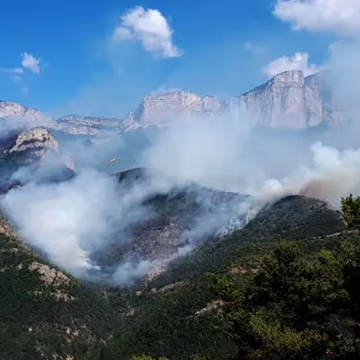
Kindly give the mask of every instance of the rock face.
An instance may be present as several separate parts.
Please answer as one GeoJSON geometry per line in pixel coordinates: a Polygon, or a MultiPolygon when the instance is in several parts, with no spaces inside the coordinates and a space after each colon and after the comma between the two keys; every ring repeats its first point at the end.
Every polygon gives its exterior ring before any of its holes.
{"type": "Polygon", "coordinates": [[[172,122],[176,119],[188,116],[211,116],[223,112],[225,108],[225,103],[220,101],[218,98],[210,96],[205,96],[203,97],[190,92],[178,91],[162,93],[146,96],[137,110],[131,112],[125,121],[125,131],[134,130],[140,127],[144,127],[146,128],[153,125],[165,125],[172,122]]]}
{"type": "Polygon", "coordinates": [[[12,142],[6,144],[6,148],[2,150],[1,158],[5,161],[11,158],[11,162],[15,162],[18,166],[25,165],[39,165],[42,158],[46,152],[50,151],[55,153],[59,153],[59,145],[57,141],[49,131],[49,129],[38,127],[24,131],[12,138],[12,142]]]}
{"type": "Polygon", "coordinates": [[[325,81],[319,73],[305,77],[302,71],[292,70],[277,75],[266,83],[238,97],[232,99],[229,103],[230,108],[245,111],[250,118],[252,125],[258,125],[273,128],[286,128],[298,130],[316,126],[323,122],[331,124],[341,121],[334,111],[335,104],[327,90],[325,81]]]}
{"type": "Polygon", "coordinates": [[[14,123],[16,122],[16,125],[28,128],[37,127],[45,127],[51,129],[58,129],[59,127],[56,121],[39,111],[39,110],[23,106],[17,103],[12,102],[0,101],[0,120],[7,120],[14,123]]]}
{"type": "Polygon", "coordinates": [[[37,127],[30,130],[21,132],[17,137],[14,145],[10,148],[8,150],[9,153],[25,151],[29,149],[40,149],[44,152],[47,149],[57,152],[59,152],[59,146],[57,141],[46,128],[37,127]]]}
{"type": "Polygon", "coordinates": [[[69,115],[57,119],[60,130],[74,135],[96,135],[100,133],[105,133],[120,132],[124,121],[117,119],[113,119],[94,117],[75,115],[69,115]]]}
{"type": "Polygon", "coordinates": [[[332,97],[322,73],[319,73],[305,77],[302,71],[292,70],[277,75],[266,83],[241,95],[224,102],[215,97],[208,96],[202,97],[193,93],[179,91],[147,96],[137,110],[130,112],[124,123],[124,131],[134,131],[140,128],[145,128],[156,125],[161,126],[166,125],[183,117],[194,116],[207,116],[220,115],[224,113],[239,114],[249,117],[252,126],[262,126],[272,128],[285,128],[298,130],[316,126],[324,122],[332,125],[343,120],[341,114],[336,111],[337,107],[332,97]]]}
{"type": "Polygon", "coordinates": [[[20,186],[27,182],[36,179],[39,181],[60,181],[68,179],[74,175],[75,165],[69,157],[63,157],[60,153],[58,141],[54,137],[46,128],[37,127],[29,130],[24,131],[19,134],[13,133],[7,137],[1,139],[0,144],[1,151],[0,156],[0,192],[5,193],[14,187],[20,186]],[[46,154],[50,155],[44,169],[42,160],[46,154]],[[23,167],[20,177],[13,176],[23,167]],[[36,171],[38,167],[40,172],[36,171]]]}
{"type": "Polygon", "coordinates": [[[155,127],[162,127],[185,118],[194,117],[209,117],[229,113],[235,116],[247,116],[253,126],[262,126],[272,128],[284,128],[298,130],[317,126],[323,123],[332,125],[344,121],[344,114],[338,108],[332,96],[326,81],[326,76],[322,72],[305,77],[302,71],[292,70],[277,75],[264,84],[253,89],[241,95],[223,101],[213,96],[200,96],[191,92],[181,91],[174,91],[163,93],[155,93],[145,97],[138,108],[129,112],[125,120],[74,115],[63,116],[56,121],[36,110],[13,103],[0,101],[0,119],[6,119],[14,123],[17,121],[28,128],[39,126],[60,131],[67,134],[89,136],[105,136],[155,127]]]}

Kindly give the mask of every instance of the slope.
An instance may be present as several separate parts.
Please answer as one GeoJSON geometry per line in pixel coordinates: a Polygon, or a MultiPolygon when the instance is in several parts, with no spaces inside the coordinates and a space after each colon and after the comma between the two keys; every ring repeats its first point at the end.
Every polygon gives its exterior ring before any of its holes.
{"type": "Polygon", "coordinates": [[[114,338],[111,347],[112,355],[111,359],[116,359],[116,354],[122,353],[125,359],[134,354],[146,353],[155,356],[165,356],[171,359],[190,359],[197,354],[205,355],[204,359],[228,359],[236,355],[236,349],[226,335],[225,328],[213,318],[206,315],[206,310],[203,316],[197,316],[206,309],[216,305],[216,299],[208,286],[206,274],[211,271],[222,275],[235,266],[247,261],[257,254],[264,254],[272,248],[276,239],[280,236],[286,239],[297,239],[309,244],[309,249],[325,246],[322,237],[345,229],[340,213],[332,209],[327,203],[299,196],[292,196],[281,200],[265,209],[243,229],[221,239],[214,239],[202,245],[185,258],[176,260],[171,264],[170,269],[152,281],[122,294],[111,293],[110,299],[114,307],[125,309],[120,330],[114,338]],[[319,240],[313,239],[320,236],[319,240]]]}
{"type": "Polygon", "coordinates": [[[107,302],[96,290],[78,282],[70,276],[45,262],[22,243],[1,216],[0,224],[0,358],[8,360],[15,359],[21,360],[54,359],[101,359],[103,348],[111,329],[111,319],[115,319],[113,311],[107,302]]]}

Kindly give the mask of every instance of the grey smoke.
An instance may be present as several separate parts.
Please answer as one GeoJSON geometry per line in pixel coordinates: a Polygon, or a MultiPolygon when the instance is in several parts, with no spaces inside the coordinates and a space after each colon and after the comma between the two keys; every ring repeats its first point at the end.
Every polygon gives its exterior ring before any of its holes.
{"type": "MultiPolygon", "coordinates": [[[[360,194],[360,142],[358,138],[359,110],[358,105],[359,83],[351,72],[359,74],[356,66],[345,59],[359,53],[352,44],[348,46],[335,49],[328,63],[332,65],[332,84],[340,102],[349,109],[352,121],[350,125],[342,127],[340,135],[335,128],[315,135],[305,133],[280,134],[270,130],[257,132],[250,128],[251,120],[250,115],[245,113],[229,113],[220,117],[176,119],[174,125],[160,131],[156,141],[144,149],[142,156],[136,159],[137,164],[159,169],[169,175],[169,181],[155,182],[149,186],[138,185],[128,190],[120,189],[114,177],[109,176],[110,167],[105,171],[99,171],[99,167],[109,156],[122,160],[124,148],[123,139],[117,139],[102,146],[86,147],[79,143],[66,143],[64,151],[78,155],[78,173],[75,178],[66,182],[54,184],[37,183],[24,168],[14,175],[18,179],[29,179],[28,184],[21,188],[12,190],[1,199],[1,207],[16,224],[22,236],[28,243],[46,253],[52,262],[81,278],[96,277],[101,270],[93,255],[116,238],[125,243],[130,240],[126,229],[152,216],[150,209],[142,205],[142,201],[153,194],[166,193],[175,186],[191,180],[207,187],[252,195],[244,201],[229,202],[226,206],[219,206],[195,221],[195,226],[182,235],[186,241],[170,259],[150,261],[145,259],[128,260],[116,265],[110,276],[110,281],[119,286],[129,286],[144,275],[165,267],[176,256],[185,256],[207,237],[215,235],[220,237],[243,226],[256,215],[263,205],[289,194],[302,194],[332,201],[337,207],[340,197],[352,192],[360,194]]],[[[45,173],[55,171],[56,165],[50,157],[42,168],[45,173]]],[[[208,198],[200,192],[197,200],[205,206],[208,198]]]]}

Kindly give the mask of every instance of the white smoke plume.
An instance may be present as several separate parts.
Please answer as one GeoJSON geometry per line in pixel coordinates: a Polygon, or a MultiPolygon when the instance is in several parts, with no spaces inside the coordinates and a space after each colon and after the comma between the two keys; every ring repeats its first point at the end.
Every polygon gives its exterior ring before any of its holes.
{"type": "MultiPolygon", "coordinates": [[[[128,150],[121,141],[101,147],[89,147],[66,145],[64,151],[70,153],[78,153],[77,176],[68,181],[52,184],[47,184],[31,181],[21,188],[11,190],[1,200],[1,208],[18,227],[21,235],[29,244],[46,254],[52,262],[80,277],[87,277],[100,271],[95,254],[108,244],[126,245],[132,239],[126,229],[154,216],[150,208],[142,205],[144,199],[152,195],[166,193],[175,186],[190,180],[211,188],[252,195],[247,201],[231,202],[225,207],[220,205],[196,220],[193,227],[181,235],[187,240],[174,256],[184,256],[208,236],[214,233],[224,234],[252,219],[264,204],[290,194],[299,194],[328,200],[338,207],[340,198],[351,192],[356,194],[360,193],[360,142],[358,138],[359,110],[355,101],[360,91],[352,81],[355,77],[349,76],[351,64],[340,60],[339,48],[343,53],[344,47],[334,48],[329,62],[332,66],[332,85],[342,84],[338,100],[350,110],[352,124],[341,127],[341,132],[336,128],[317,134],[287,134],[271,131],[256,133],[250,128],[251,120],[249,114],[225,114],[219,117],[205,118],[174,119],[174,124],[161,131],[151,146],[145,146],[142,156],[136,159],[136,164],[158,169],[170,176],[169,181],[154,183],[150,186],[137,186],[130,190],[121,190],[115,178],[108,175],[113,170],[110,166],[105,171],[98,171],[99,163],[106,162],[110,156],[118,159],[120,167],[128,150]],[[351,95],[346,96],[347,89],[351,89],[351,95]]],[[[111,281],[120,287],[130,285],[139,278],[170,261],[172,257],[166,260],[127,260],[114,266],[111,273],[111,281]]],[[[207,207],[208,197],[200,192],[197,201],[207,207]]],[[[23,169],[15,175],[19,178],[26,178],[30,175],[23,169]]],[[[353,55],[354,48],[348,44],[346,48],[353,55]]],[[[42,171],[53,171],[49,163],[42,171]]],[[[358,72],[353,63],[352,71],[358,72]]]]}

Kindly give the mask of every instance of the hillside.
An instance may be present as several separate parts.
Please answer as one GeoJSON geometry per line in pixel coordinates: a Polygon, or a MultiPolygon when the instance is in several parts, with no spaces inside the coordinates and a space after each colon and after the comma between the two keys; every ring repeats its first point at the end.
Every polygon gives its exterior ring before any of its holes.
{"type": "Polygon", "coordinates": [[[74,174],[75,166],[71,159],[61,154],[58,141],[54,137],[47,128],[36,127],[31,129],[22,131],[14,130],[0,138],[0,192],[5,193],[11,188],[33,180],[40,181],[60,181],[71,178],[74,174]]]}
{"type": "Polygon", "coordinates": [[[202,245],[191,253],[184,259],[175,260],[168,270],[152,281],[120,294],[112,292],[110,298],[115,307],[120,307],[124,309],[120,332],[116,335],[112,344],[113,360],[119,352],[126,358],[134,354],[146,353],[155,356],[164,356],[170,359],[190,359],[197,354],[203,354],[205,359],[231,359],[236,352],[236,346],[227,338],[225,330],[216,318],[196,315],[218,299],[209,288],[206,273],[226,274],[232,267],[248,262],[255,254],[265,254],[273,248],[276,239],[280,236],[287,239],[298,239],[308,245],[309,250],[325,246],[333,240],[315,240],[315,236],[323,238],[328,234],[344,230],[345,226],[338,212],[334,211],[325,203],[319,201],[296,196],[285,199],[266,209],[243,229],[221,239],[214,239],[202,245]]]}
{"type": "Polygon", "coordinates": [[[9,360],[14,359],[101,359],[101,344],[107,340],[110,333],[111,327],[109,320],[113,317],[113,310],[99,292],[79,282],[67,274],[48,264],[36,254],[25,246],[1,217],[0,222],[0,322],[1,326],[0,335],[0,358],[9,360]]]}
{"type": "MultiPolygon", "coordinates": [[[[46,262],[23,244],[2,217],[1,224],[1,246],[0,261],[2,274],[0,295],[2,327],[0,358],[16,359],[131,359],[133,355],[149,354],[156,359],[162,355],[170,359],[234,359],[240,347],[228,334],[227,323],[213,311],[224,305],[224,301],[217,292],[220,288],[214,288],[209,273],[218,276],[243,276],[259,257],[272,253],[278,238],[301,241],[309,254],[324,248],[333,249],[340,238],[347,237],[350,242],[359,241],[358,233],[348,234],[340,213],[325,202],[300,196],[289,196],[265,207],[258,215],[243,228],[231,234],[220,237],[213,236],[205,242],[195,245],[188,255],[171,261],[167,270],[134,284],[129,288],[121,289],[100,283],[87,284],[79,281],[46,262]]],[[[146,200],[159,209],[163,208],[165,217],[160,223],[166,229],[166,218],[192,218],[195,214],[188,210],[197,206],[193,196],[199,189],[193,185],[186,191],[182,190],[174,196],[152,196],[146,200]]],[[[171,243],[156,236],[148,237],[156,226],[151,220],[146,226],[134,229],[147,236],[134,237],[132,246],[152,258],[153,254],[166,250],[171,243]]],[[[144,169],[136,169],[114,176],[119,181],[131,186],[147,183],[154,177],[145,175],[144,169]]],[[[236,194],[217,193],[210,190],[199,188],[216,204],[236,198],[236,194]]],[[[112,257],[120,257],[113,248],[112,257]]],[[[110,254],[105,257],[106,261],[110,261],[110,254]]]]}

